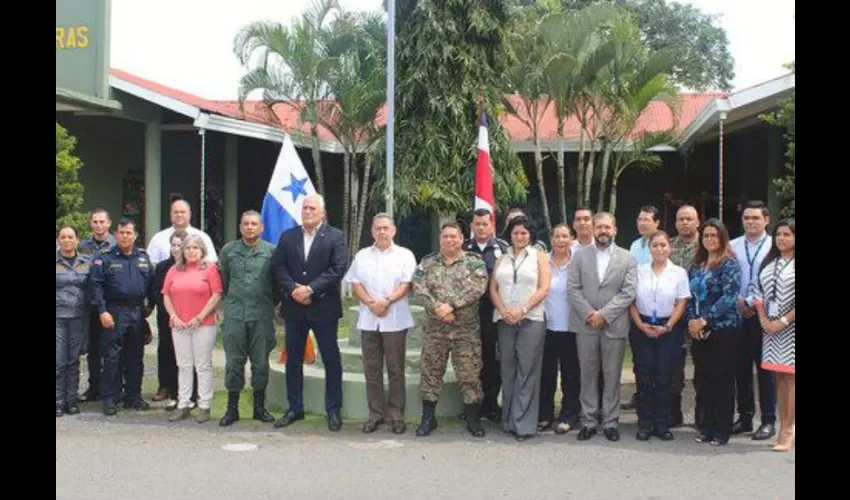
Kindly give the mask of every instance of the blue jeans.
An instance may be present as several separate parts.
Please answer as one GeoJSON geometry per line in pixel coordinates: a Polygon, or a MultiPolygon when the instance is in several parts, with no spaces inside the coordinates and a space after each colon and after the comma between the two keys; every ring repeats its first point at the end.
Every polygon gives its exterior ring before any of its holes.
{"type": "MultiPolygon", "coordinates": [[[[672,331],[664,334],[657,338],[651,338],[642,332],[633,324],[630,335],[637,374],[638,391],[641,395],[637,407],[639,427],[644,430],[667,431],[671,424],[670,406],[671,402],[671,379],[673,367],[677,365],[681,354],[681,336],[677,335],[679,326],[672,331]]],[[[641,316],[641,320],[646,324],[664,325],[669,318],[658,318],[654,323],[650,317],[641,316]]]]}
{"type": "Polygon", "coordinates": [[[316,323],[304,319],[295,321],[285,320],[285,343],[287,356],[286,373],[287,398],[289,405],[289,411],[296,413],[304,412],[303,397],[303,357],[308,333],[311,328],[317,342],[321,357],[326,370],[325,405],[327,412],[338,411],[342,405],[342,372],[341,359],[337,337],[338,320],[316,323]]]}

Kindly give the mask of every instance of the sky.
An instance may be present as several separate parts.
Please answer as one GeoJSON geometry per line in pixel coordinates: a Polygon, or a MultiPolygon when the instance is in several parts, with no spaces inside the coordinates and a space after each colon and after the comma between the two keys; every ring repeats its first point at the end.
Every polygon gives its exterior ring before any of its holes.
{"type": "MultiPolygon", "coordinates": [[[[233,54],[232,45],[234,37],[240,28],[254,21],[270,20],[288,23],[308,8],[313,0],[112,0],[111,48],[110,66],[210,100],[236,100],[238,81],[245,71],[233,54]]],[[[704,12],[720,15],[720,24],[726,29],[735,63],[734,89],[749,87],[785,73],[784,65],[795,58],[794,0],[688,0],[680,2],[693,4],[704,12]]],[[[343,7],[352,10],[379,10],[383,0],[339,0],[343,7]]]]}

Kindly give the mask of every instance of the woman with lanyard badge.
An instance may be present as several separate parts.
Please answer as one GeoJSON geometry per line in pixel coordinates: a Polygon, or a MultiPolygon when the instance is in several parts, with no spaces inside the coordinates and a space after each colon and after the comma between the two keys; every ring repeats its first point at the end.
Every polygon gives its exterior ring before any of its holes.
{"type": "Polygon", "coordinates": [[[762,368],[776,372],[778,406],[780,415],[780,433],[773,451],[788,452],[793,445],[795,434],[795,251],[795,220],[791,218],[779,222],[773,233],[773,246],[762,264],[754,289],[756,305],[763,334],[762,368]]]}
{"type": "Polygon", "coordinates": [[[692,346],[695,374],[694,379],[697,403],[703,415],[697,419],[701,424],[696,442],[708,442],[713,446],[726,445],[731,434],[734,410],[735,370],[741,347],[740,316],[736,307],[741,278],[741,268],[729,246],[729,235],[724,225],[717,219],[711,218],[701,226],[699,245],[689,276],[692,298],[687,307],[688,332],[695,341],[692,346]]]}
{"type": "Polygon", "coordinates": [[[635,439],[646,442],[652,434],[667,442],[675,438],[669,430],[671,424],[671,392],[670,388],[672,367],[678,365],[676,357],[681,354],[681,330],[675,327],[684,314],[687,301],[691,296],[687,273],[683,268],[672,263],[669,259],[671,248],[669,235],[663,231],[656,231],[648,241],[652,262],[639,265],[637,271],[637,287],[636,300],[629,308],[633,330],[632,334],[635,364],[637,369],[640,398],[637,408],[639,428],[635,439]]]}
{"type": "Polygon", "coordinates": [[[504,430],[515,434],[518,441],[523,441],[535,435],[537,430],[540,392],[540,379],[545,333],[544,311],[543,302],[549,290],[551,272],[546,253],[537,250],[531,244],[534,238],[534,228],[532,222],[523,216],[517,216],[509,222],[507,232],[511,237],[511,248],[496,261],[490,284],[490,295],[495,307],[494,316],[497,326],[501,356],[501,368],[503,403],[502,422],[504,430]]]}

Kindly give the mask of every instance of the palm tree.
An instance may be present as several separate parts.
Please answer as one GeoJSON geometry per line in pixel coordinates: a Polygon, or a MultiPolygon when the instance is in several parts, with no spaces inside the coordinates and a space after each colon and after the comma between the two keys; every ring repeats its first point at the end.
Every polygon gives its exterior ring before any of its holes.
{"type": "Polygon", "coordinates": [[[326,41],[330,61],[323,74],[334,103],[324,109],[319,121],[344,147],[343,196],[343,230],[349,238],[350,257],[358,250],[370,187],[371,170],[373,155],[369,149],[382,137],[384,127],[377,126],[377,115],[385,101],[385,61],[386,57],[385,36],[386,27],[382,16],[378,14],[355,14],[343,12],[332,26],[332,33],[326,41]],[[362,181],[357,167],[359,152],[364,152],[362,181]]]}
{"type": "MultiPolygon", "coordinates": [[[[534,15],[537,10],[534,6],[523,9],[520,13],[522,17],[517,24],[517,29],[511,32],[509,41],[516,56],[516,64],[509,68],[506,74],[507,88],[514,93],[503,97],[502,102],[509,114],[514,116],[531,132],[534,149],[534,161],[537,180],[547,232],[551,234],[552,225],[544,181],[543,166],[544,159],[542,154],[539,135],[540,123],[545,113],[552,103],[552,99],[547,95],[545,65],[548,58],[548,46],[539,35],[538,24],[534,15]]],[[[556,191],[562,196],[565,188],[564,181],[559,168],[559,186],[556,191]]],[[[566,213],[562,211],[561,221],[566,221],[566,213]]]]}
{"type": "Polygon", "coordinates": [[[328,90],[321,76],[327,63],[327,51],[322,41],[328,37],[326,24],[331,13],[339,9],[338,0],[317,0],[305,14],[290,27],[274,22],[255,22],[244,27],[235,37],[233,49],[240,63],[249,70],[240,80],[239,95],[240,108],[251,92],[262,90],[262,98],[270,116],[277,119],[273,108],[279,104],[285,104],[298,111],[300,124],[309,124],[311,137],[313,161],[316,173],[318,192],[324,194],[325,190],[318,132],[323,106],[328,96],[328,90]]]}
{"type": "MultiPolygon", "coordinates": [[[[661,102],[667,105],[675,121],[678,117],[678,103],[675,89],[667,75],[674,65],[669,53],[660,52],[650,55],[641,41],[639,29],[635,22],[627,18],[622,18],[611,28],[610,39],[615,49],[614,56],[605,68],[596,86],[597,96],[594,109],[601,132],[604,136],[602,168],[598,199],[598,211],[605,209],[607,188],[612,156],[617,157],[619,167],[615,166],[613,173],[616,179],[629,164],[642,163],[647,166],[655,165],[646,156],[648,148],[661,145],[655,141],[670,138],[672,130],[653,132],[634,137],[639,119],[653,102],[661,102]]],[[[608,207],[612,210],[617,206],[615,202],[608,207]]]]}
{"type": "MultiPolygon", "coordinates": [[[[564,144],[566,133],[566,125],[570,116],[576,116],[581,126],[577,170],[576,205],[586,205],[589,198],[589,187],[585,187],[587,179],[592,177],[596,138],[592,126],[594,119],[591,113],[593,98],[592,88],[601,71],[613,57],[614,46],[605,37],[605,30],[625,13],[606,3],[591,5],[580,10],[548,15],[540,25],[541,34],[550,46],[551,50],[545,69],[548,94],[554,101],[559,139],[559,148],[557,159],[560,182],[565,183],[565,171],[564,144]],[[590,140],[589,147],[590,153],[585,160],[586,139],[590,140]]],[[[562,217],[566,218],[565,184],[559,191],[562,217]]]]}

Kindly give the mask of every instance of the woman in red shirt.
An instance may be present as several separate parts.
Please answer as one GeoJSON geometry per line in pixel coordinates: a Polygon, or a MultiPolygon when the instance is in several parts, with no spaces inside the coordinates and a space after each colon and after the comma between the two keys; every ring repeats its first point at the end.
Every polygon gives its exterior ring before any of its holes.
{"type": "Polygon", "coordinates": [[[191,411],[190,400],[193,382],[193,367],[198,372],[198,411],[197,422],[202,423],[210,420],[210,410],[213,393],[212,384],[213,380],[212,351],[215,343],[216,329],[215,308],[221,298],[223,288],[217,265],[206,262],[208,251],[202,239],[197,236],[190,236],[184,240],[182,249],[176,260],[176,264],[168,271],[162,290],[164,305],[169,315],[178,368],[178,406],[170,421],[178,421],[187,418],[191,411]]]}

